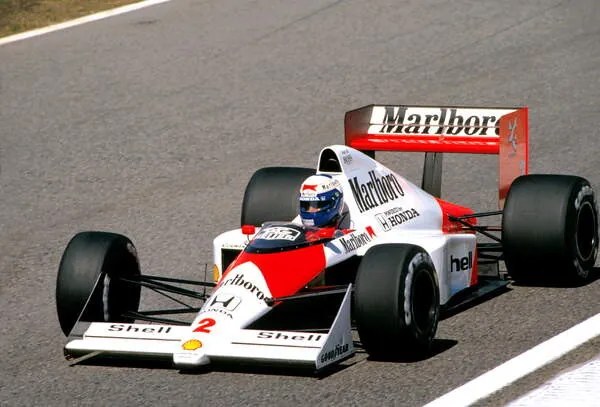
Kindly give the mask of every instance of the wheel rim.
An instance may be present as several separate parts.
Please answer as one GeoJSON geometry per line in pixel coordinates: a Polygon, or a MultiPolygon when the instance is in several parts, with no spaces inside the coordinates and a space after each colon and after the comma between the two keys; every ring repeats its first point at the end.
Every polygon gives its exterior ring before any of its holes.
{"type": "Polygon", "coordinates": [[[584,261],[590,260],[594,253],[594,249],[597,244],[596,238],[597,234],[597,222],[594,208],[590,202],[584,202],[581,207],[577,215],[576,233],[575,238],[578,257],[584,261]]]}
{"type": "Polygon", "coordinates": [[[433,317],[435,313],[435,305],[434,284],[435,284],[430,275],[422,269],[421,272],[416,274],[413,284],[413,316],[415,324],[419,331],[424,332],[428,331],[431,327],[433,322],[433,317]]]}

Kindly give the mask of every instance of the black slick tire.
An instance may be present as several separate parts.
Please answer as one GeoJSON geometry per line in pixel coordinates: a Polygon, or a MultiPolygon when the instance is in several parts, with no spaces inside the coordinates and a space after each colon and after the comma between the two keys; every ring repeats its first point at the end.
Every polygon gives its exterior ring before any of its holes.
{"type": "Polygon", "coordinates": [[[58,272],[56,288],[56,302],[58,318],[62,330],[67,337],[79,319],[90,322],[132,322],[127,318],[122,318],[122,314],[128,311],[137,311],[139,306],[141,286],[123,281],[120,278],[135,278],[141,274],[135,248],[132,242],[125,236],[113,233],[90,231],[76,234],[69,242],[62,256],[58,272]]]}
{"type": "Polygon", "coordinates": [[[241,225],[249,225],[260,226],[267,221],[290,221],[298,215],[298,199],[300,186],[304,180],[315,173],[314,169],[295,167],[266,167],[255,172],[247,184],[243,200],[241,218],[241,225]]]}
{"type": "Polygon", "coordinates": [[[598,216],[594,193],[588,181],[578,176],[537,174],[522,176],[516,179],[510,187],[503,212],[502,229],[502,243],[507,270],[514,280],[529,283],[553,283],[580,284],[588,280],[595,262],[598,246],[598,216]]]}
{"type": "Polygon", "coordinates": [[[370,356],[377,359],[420,358],[428,355],[436,332],[439,318],[439,289],[436,273],[430,257],[426,251],[418,246],[406,244],[386,244],[373,247],[365,254],[358,269],[354,297],[354,316],[361,343],[370,356]]]}

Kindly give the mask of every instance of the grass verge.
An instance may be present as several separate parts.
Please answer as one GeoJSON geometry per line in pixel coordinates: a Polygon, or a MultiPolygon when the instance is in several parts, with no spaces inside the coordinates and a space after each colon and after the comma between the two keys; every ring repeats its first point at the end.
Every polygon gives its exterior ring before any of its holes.
{"type": "Polygon", "coordinates": [[[2,37],[61,22],[123,5],[137,2],[138,0],[0,0],[0,37],[2,37]]]}

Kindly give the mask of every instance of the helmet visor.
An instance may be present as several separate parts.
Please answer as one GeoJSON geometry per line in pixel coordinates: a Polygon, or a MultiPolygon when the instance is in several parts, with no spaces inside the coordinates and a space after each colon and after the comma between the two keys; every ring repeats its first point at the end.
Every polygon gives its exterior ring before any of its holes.
{"type": "Polygon", "coordinates": [[[327,209],[331,207],[333,203],[333,202],[329,200],[330,201],[300,201],[300,207],[303,212],[319,212],[327,209]]]}

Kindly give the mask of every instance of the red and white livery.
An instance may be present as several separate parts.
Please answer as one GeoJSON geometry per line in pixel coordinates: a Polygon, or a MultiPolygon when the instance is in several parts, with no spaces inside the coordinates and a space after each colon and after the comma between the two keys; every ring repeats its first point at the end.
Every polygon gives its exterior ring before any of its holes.
{"type": "Polygon", "coordinates": [[[383,359],[428,354],[440,318],[475,300],[505,288],[510,278],[532,281],[551,278],[568,282],[586,280],[595,261],[598,244],[597,210],[594,193],[586,179],[559,175],[528,175],[527,108],[432,107],[371,105],[345,114],[345,145],[330,145],[321,150],[315,168],[271,167],[258,170],[250,180],[244,194],[241,225],[214,238],[214,283],[141,275],[134,247],[127,237],[105,232],[83,232],[72,238],[61,260],[57,289],[57,306],[62,329],[69,338],[64,350],[68,357],[134,357],[167,358],[176,368],[188,369],[220,362],[275,364],[320,370],[352,356],[358,345],[374,357],[383,359]],[[481,212],[440,198],[442,153],[498,154],[499,158],[499,210],[481,212]],[[328,175],[343,190],[345,209],[338,227],[316,228],[303,225],[298,215],[297,200],[302,182],[312,174],[328,175]],[[416,185],[375,159],[375,151],[421,151],[426,153],[422,185],[416,185]],[[183,309],[139,311],[140,288],[145,287],[170,296],[188,297],[202,302],[196,307],[178,300],[183,309]],[[478,219],[499,216],[501,225],[479,225],[478,219]],[[194,315],[193,320],[174,319],[188,311],[194,315]]]}

